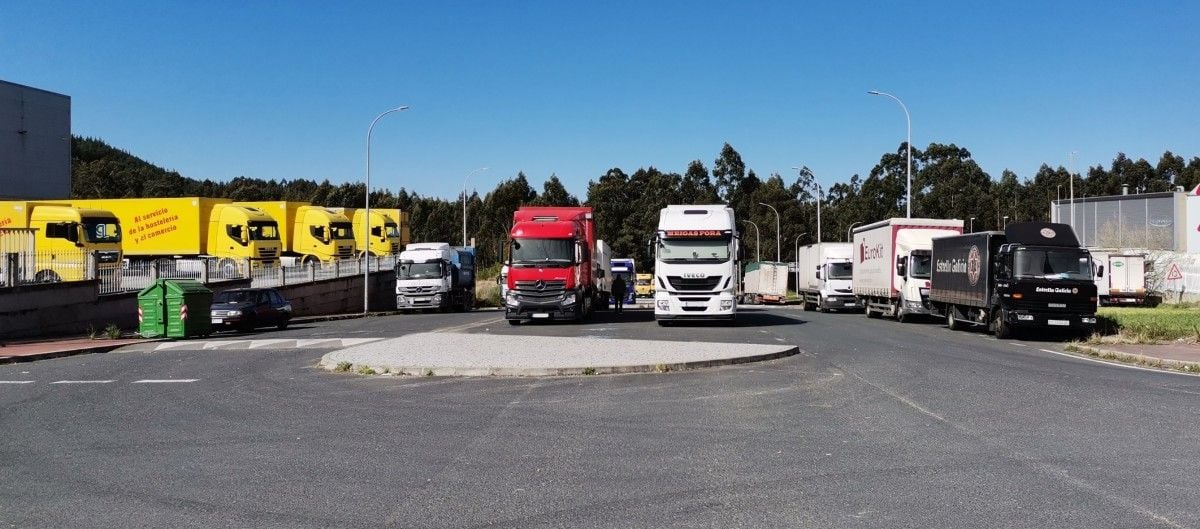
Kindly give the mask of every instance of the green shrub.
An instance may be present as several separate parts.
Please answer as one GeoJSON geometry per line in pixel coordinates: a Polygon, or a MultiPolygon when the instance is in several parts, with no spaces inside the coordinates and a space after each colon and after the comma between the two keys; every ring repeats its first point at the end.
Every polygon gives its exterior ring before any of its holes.
{"type": "Polygon", "coordinates": [[[114,323],[109,323],[106,327],[104,331],[105,335],[110,339],[118,339],[121,337],[122,331],[119,326],[114,323]]]}

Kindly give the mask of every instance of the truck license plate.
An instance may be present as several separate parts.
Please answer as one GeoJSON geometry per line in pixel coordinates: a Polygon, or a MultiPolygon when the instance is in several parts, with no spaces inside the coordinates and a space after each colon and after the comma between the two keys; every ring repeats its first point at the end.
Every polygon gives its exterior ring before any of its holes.
{"type": "Polygon", "coordinates": [[[1070,322],[1067,320],[1056,320],[1052,319],[1047,321],[1048,325],[1057,326],[1069,326],[1070,322]]]}
{"type": "Polygon", "coordinates": [[[214,324],[221,324],[223,323],[223,319],[219,318],[212,318],[211,323],[214,324]]]}
{"type": "Polygon", "coordinates": [[[545,313],[535,313],[530,316],[535,319],[542,319],[549,318],[551,314],[545,313]]]}

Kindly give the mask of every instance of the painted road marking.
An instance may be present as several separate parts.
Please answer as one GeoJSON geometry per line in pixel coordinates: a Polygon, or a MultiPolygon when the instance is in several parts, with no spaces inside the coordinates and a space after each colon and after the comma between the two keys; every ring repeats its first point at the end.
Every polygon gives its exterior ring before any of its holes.
{"type": "Polygon", "coordinates": [[[51,384],[105,384],[115,382],[115,380],[58,380],[60,381],[51,382],[51,384]]]}
{"type": "Polygon", "coordinates": [[[1018,343],[1012,343],[1012,345],[1020,347],[1029,347],[1029,346],[1024,344],[1018,343]]]}
{"type": "Polygon", "coordinates": [[[33,380],[0,380],[0,384],[26,384],[33,383],[33,380]]]}
{"type": "Polygon", "coordinates": [[[196,382],[200,379],[143,379],[132,382],[133,384],[137,384],[162,383],[187,383],[196,382]]]}

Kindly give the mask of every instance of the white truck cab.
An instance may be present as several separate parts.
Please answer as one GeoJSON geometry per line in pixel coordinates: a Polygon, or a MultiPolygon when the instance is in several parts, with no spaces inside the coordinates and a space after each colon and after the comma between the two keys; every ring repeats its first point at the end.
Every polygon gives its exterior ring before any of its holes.
{"type": "Polygon", "coordinates": [[[736,298],[739,279],[739,245],[733,209],[724,205],[670,205],[660,211],[660,219],[651,249],[655,259],[655,283],[654,308],[656,321],[662,326],[676,320],[700,319],[733,321],[736,316],[736,298]]]}

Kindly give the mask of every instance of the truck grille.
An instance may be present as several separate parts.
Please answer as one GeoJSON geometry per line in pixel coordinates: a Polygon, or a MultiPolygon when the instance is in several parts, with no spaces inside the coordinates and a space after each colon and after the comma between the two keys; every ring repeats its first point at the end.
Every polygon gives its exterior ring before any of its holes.
{"type": "Polygon", "coordinates": [[[95,253],[98,263],[104,264],[115,263],[117,262],[120,254],[116,251],[99,251],[95,253]]]}
{"type": "Polygon", "coordinates": [[[399,293],[412,295],[421,294],[429,294],[434,293],[437,289],[437,285],[429,285],[427,286],[414,286],[400,287],[397,289],[399,293]]]}
{"type": "Polygon", "coordinates": [[[553,280],[549,281],[516,281],[514,290],[519,295],[532,301],[544,300],[548,300],[562,296],[565,292],[566,288],[566,282],[561,280],[553,280]]]}
{"type": "Polygon", "coordinates": [[[353,253],[353,249],[350,247],[340,247],[338,249],[337,256],[340,258],[350,258],[353,253]]]}
{"type": "Polygon", "coordinates": [[[274,248],[260,248],[258,257],[263,258],[273,258],[277,257],[278,251],[274,248]]]}
{"type": "Polygon", "coordinates": [[[721,276],[714,276],[700,279],[684,278],[680,276],[667,276],[668,282],[673,289],[680,291],[715,291],[722,278],[721,276]]]}
{"type": "Polygon", "coordinates": [[[1062,303],[1058,302],[1038,301],[1011,300],[1010,303],[1011,310],[1023,310],[1035,312],[1065,313],[1076,314],[1090,314],[1095,312],[1096,307],[1093,303],[1087,302],[1068,302],[1062,303]],[[1052,307],[1049,303],[1058,303],[1065,306],[1052,307]]]}
{"type": "Polygon", "coordinates": [[[395,254],[399,253],[399,247],[400,247],[399,243],[391,243],[390,248],[390,252],[391,254],[395,254]]]}

